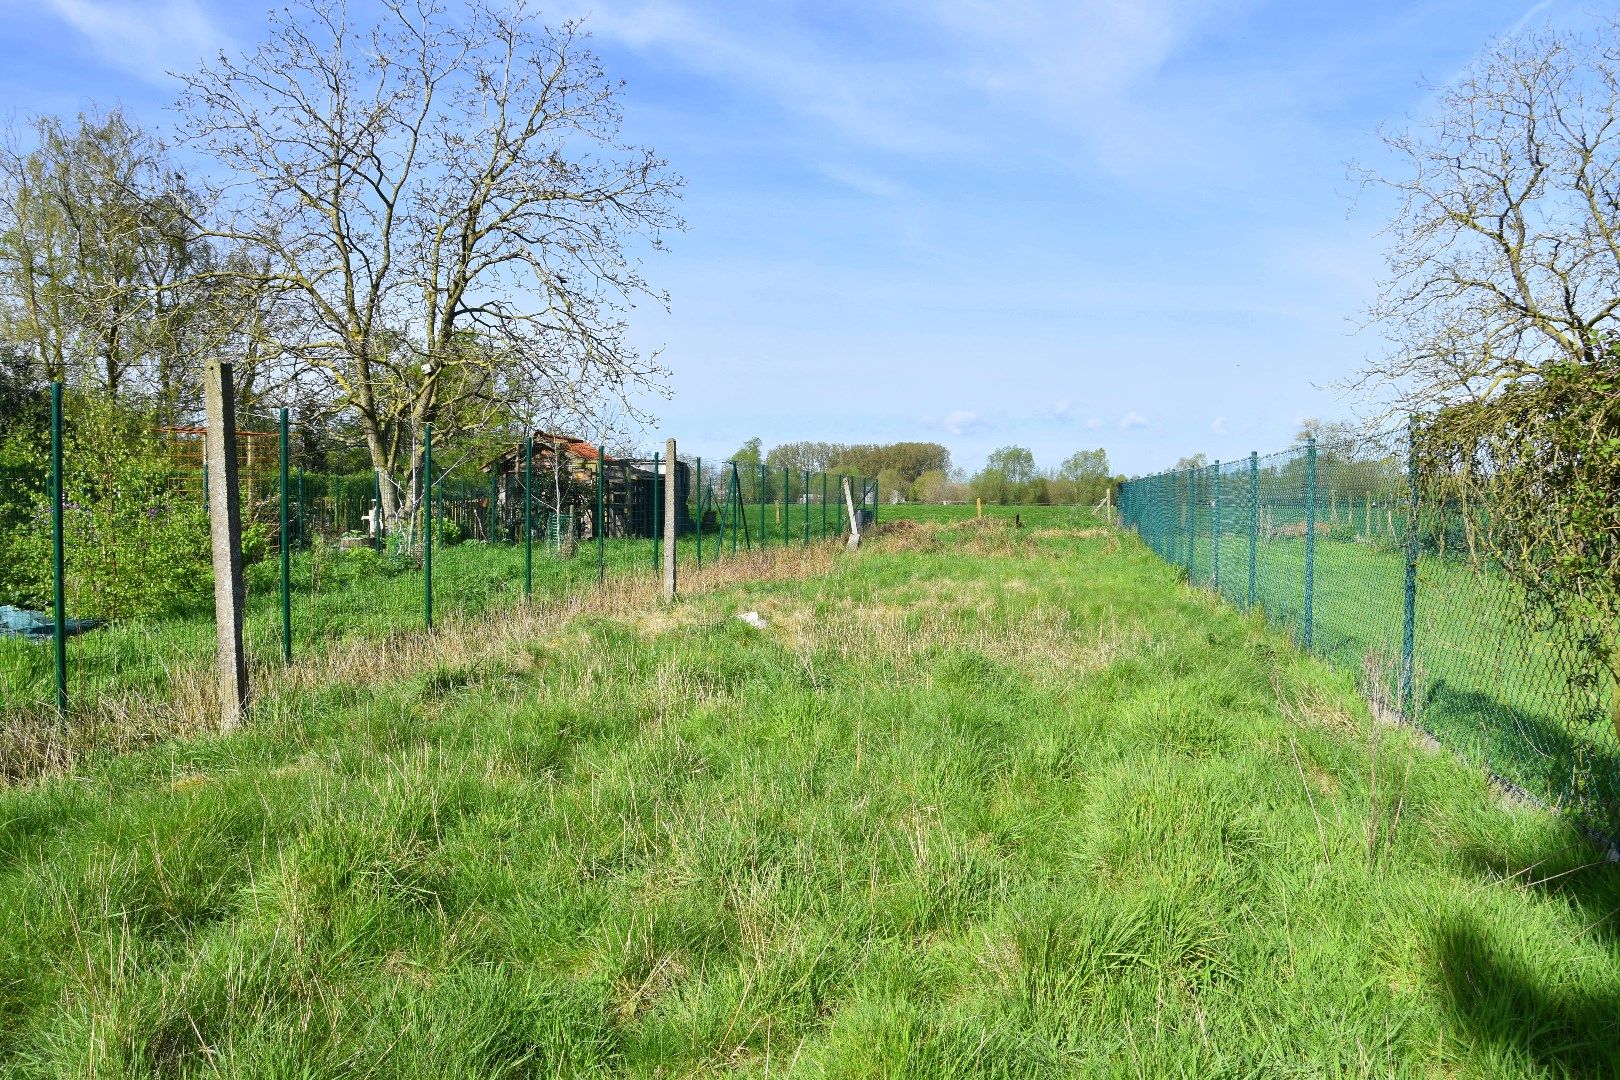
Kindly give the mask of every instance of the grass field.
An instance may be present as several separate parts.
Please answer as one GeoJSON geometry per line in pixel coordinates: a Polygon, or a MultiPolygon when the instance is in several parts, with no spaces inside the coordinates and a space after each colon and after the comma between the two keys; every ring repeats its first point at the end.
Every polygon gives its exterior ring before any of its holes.
{"type": "Polygon", "coordinates": [[[1501,806],[1479,773],[1369,720],[1347,675],[1296,651],[1283,636],[1189,588],[1137,541],[1097,529],[1065,529],[1037,515],[1020,531],[1002,521],[896,524],[853,555],[829,546],[729,564],[675,606],[628,587],[393,641],[387,650],[361,639],[311,655],[268,692],[253,725],[232,737],[190,737],[85,761],[74,774],[0,791],[0,1073],[18,1076],[1054,1076],[1613,1076],[1620,1064],[1616,874],[1553,816],[1501,806]],[[734,618],[751,609],[768,620],[761,631],[734,618]]]}
{"type": "MultiPolygon", "coordinates": [[[[54,657],[48,643],[0,637],[0,781],[55,767],[103,741],[128,746],[184,728],[167,702],[210,693],[215,634],[211,595],[198,597],[196,610],[171,616],[124,620],[72,639],[69,644],[70,725],[59,731],[54,719],[54,657]]],[[[420,565],[384,559],[370,550],[344,551],[323,542],[293,554],[290,591],[293,650],[296,658],[350,643],[381,642],[422,629],[425,619],[425,579],[420,565]]],[[[434,612],[439,622],[512,610],[525,601],[524,554],[521,545],[473,542],[437,547],[434,558],[434,612]]],[[[712,530],[704,538],[704,559],[710,563],[759,548],[761,520],[766,524],[765,550],[803,545],[821,534],[820,506],[790,506],[751,507],[746,540],[712,530]]],[[[261,678],[272,678],[281,661],[282,631],[278,560],[273,557],[248,567],[246,641],[261,678]]],[[[536,542],[532,556],[532,595],[540,600],[579,595],[597,587],[598,549],[586,541],[572,557],[558,557],[536,542]]],[[[656,546],[648,539],[613,539],[600,555],[608,580],[651,580],[658,572],[656,546]]],[[[682,565],[694,569],[699,555],[695,533],[677,542],[682,565]]],[[[828,514],[827,532],[836,533],[837,516],[828,514]]]]}
{"type": "MultiPolygon", "coordinates": [[[[1608,683],[1572,688],[1569,646],[1552,633],[1528,624],[1523,605],[1511,585],[1495,573],[1474,569],[1462,561],[1424,553],[1418,562],[1414,632],[1414,689],[1417,720],[1446,745],[1547,802],[1562,806],[1594,829],[1620,838],[1620,749],[1608,720],[1608,683]]],[[[1362,680],[1363,689],[1397,705],[1403,633],[1405,555],[1388,544],[1321,538],[1315,546],[1313,649],[1362,680]]],[[[1303,639],[1305,545],[1299,537],[1273,537],[1256,543],[1255,605],[1275,624],[1303,639]]],[[[1247,608],[1249,535],[1226,536],[1221,552],[1220,592],[1232,605],[1247,608]]],[[[1191,544],[1191,580],[1212,589],[1216,580],[1214,543],[1206,534],[1191,544]]],[[[1183,564],[1189,552],[1174,535],[1164,540],[1169,560],[1183,564]]]]}

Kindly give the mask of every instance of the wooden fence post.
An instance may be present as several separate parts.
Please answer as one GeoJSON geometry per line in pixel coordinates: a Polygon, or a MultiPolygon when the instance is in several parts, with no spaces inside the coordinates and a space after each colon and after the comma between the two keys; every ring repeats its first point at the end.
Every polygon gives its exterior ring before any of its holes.
{"type": "Polygon", "coordinates": [[[233,379],[230,363],[214,361],[207,363],[204,383],[206,419],[205,455],[208,477],[212,559],[215,582],[215,608],[220,696],[220,728],[224,733],[239,727],[245,718],[250,698],[244,642],[244,615],[245,591],[242,566],[233,379]]]}

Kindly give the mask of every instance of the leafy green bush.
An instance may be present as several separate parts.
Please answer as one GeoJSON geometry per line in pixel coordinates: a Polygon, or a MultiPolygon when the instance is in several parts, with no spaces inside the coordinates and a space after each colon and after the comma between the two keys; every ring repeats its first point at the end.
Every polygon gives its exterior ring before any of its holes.
{"type": "MultiPolygon", "coordinates": [[[[212,581],[207,517],[199,489],[172,484],[173,457],[149,415],[93,397],[72,395],[65,410],[64,463],[66,586],[69,610],[75,616],[114,618],[176,612],[208,599],[212,581]]],[[[49,445],[10,438],[0,448],[0,499],[11,500],[0,507],[0,600],[41,607],[52,592],[50,501],[46,490],[49,445]]]]}
{"type": "Polygon", "coordinates": [[[1326,532],[1326,538],[1335,541],[1348,543],[1357,541],[1358,535],[1354,525],[1343,522],[1330,524],[1326,532]]]}

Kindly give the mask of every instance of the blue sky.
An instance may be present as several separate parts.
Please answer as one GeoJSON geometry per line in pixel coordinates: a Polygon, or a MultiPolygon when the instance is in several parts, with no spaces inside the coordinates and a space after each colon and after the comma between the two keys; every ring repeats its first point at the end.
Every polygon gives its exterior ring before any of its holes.
{"type": "MultiPolygon", "coordinates": [[[[669,314],[643,305],[634,313],[637,342],[663,348],[675,397],[655,404],[657,437],[676,436],[688,452],[725,455],[744,439],[942,440],[970,470],[994,447],[1018,442],[1049,466],[1076,449],[1103,446],[1122,472],[1152,471],[1196,450],[1224,460],[1285,445],[1301,416],[1345,417],[1358,407],[1332,386],[1383,344],[1357,322],[1381,268],[1382,197],[1357,195],[1346,162],[1382,163],[1376,129],[1423,114],[1433,84],[1451,79],[1490,40],[1526,20],[1578,21],[1584,9],[1557,0],[1315,3],[1232,0],[923,0],[724,3],[701,0],[566,0],[547,15],[584,15],[610,73],[626,79],[627,136],[658,148],[687,179],[687,232],[649,264],[650,277],[673,295],[669,314]]],[[[117,101],[154,126],[166,125],[175,85],[164,74],[210,50],[251,44],[264,26],[260,4],[180,0],[0,0],[0,86],[12,117],[117,101]]]]}

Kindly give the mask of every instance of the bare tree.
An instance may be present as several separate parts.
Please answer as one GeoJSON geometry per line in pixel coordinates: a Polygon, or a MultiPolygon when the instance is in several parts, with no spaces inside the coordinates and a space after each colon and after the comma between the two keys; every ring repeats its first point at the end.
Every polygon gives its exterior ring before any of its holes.
{"type": "Polygon", "coordinates": [[[1386,140],[1404,163],[1399,177],[1366,176],[1400,195],[1400,210],[1390,228],[1389,277],[1371,314],[1399,348],[1365,375],[1368,383],[1393,388],[1396,404],[1426,412],[1413,434],[1419,499],[1440,524],[1435,533],[1443,544],[1448,522],[1461,523],[1471,560],[1515,582],[1524,614],[1548,633],[1534,647],[1555,650],[1572,691],[1593,701],[1607,678],[1612,724],[1620,736],[1620,518],[1613,495],[1620,478],[1620,113],[1620,21],[1609,19],[1584,34],[1534,30],[1496,42],[1460,80],[1439,92],[1432,120],[1386,140]]]}
{"type": "Polygon", "coordinates": [[[1620,50],[1620,25],[1610,21],[1583,35],[1536,29],[1498,41],[1456,82],[1439,90],[1430,119],[1384,139],[1401,164],[1396,174],[1359,170],[1363,181],[1399,196],[1399,210],[1387,229],[1389,274],[1368,314],[1397,349],[1365,374],[1363,386],[1393,392],[1397,405],[1411,409],[1486,398],[1555,360],[1591,363],[1620,312],[1620,50]]]}
{"type": "Polygon", "coordinates": [[[81,114],[73,125],[48,115],[29,124],[32,145],[24,149],[14,131],[0,155],[0,328],[8,340],[30,348],[50,378],[70,381],[111,398],[151,397],[170,416],[179,408],[191,380],[180,345],[207,305],[193,275],[213,254],[186,219],[188,192],[160,143],[117,111],[81,114]]]}
{"type": "MultiPolygon", "coordinates": [[[[359,29],[341,7],[299,0],[273,17],[270,38],[251,55],[221,59],[188,77],[182,103],[187,141],[215,156],[226,178],[214,193],[223,213],[210,231],[263,253],[261,283],[294,298],[310,331],[282,343],[330,383],[336,404],[353,412],[381,477],[418,477],[422,425],[451,436],[550,411],[545,403],[610,398],[626,403],[638,390],[661,389],[662,368],[627,343],[625,313],[639,297],[665,302],[644,278],[636,252],[682,224],[671,208],[681,183],[652,151],[620,143],[619,85],[608,81],[575,23],[547,29],[523,5],[473,0],[453,18],[433,0],[385,0],[379,25],[359,29]]],[[[415,481],[383,484],[384,510],[395,521],[420,495],[415,481]]]]}
{"type": "Polygon", "coordinates": [[[277,317],[277,297],[244,275],[221,271],[257,268],[247,253],[222,249],[197,229],[199,198],[159,140],[116,109],[81,114],[73,124],[52,116],[37,117],[28,125],[29,146],[14,131],[0,150],[0,337],[29,349],[47,374],[118,403],[149,406],[163,423],[187,422],[201,415],[200,367],[209,356],[232,359],[238,378],[238,402],[249,409],[278,358],[265,328],[277,317]]]}

